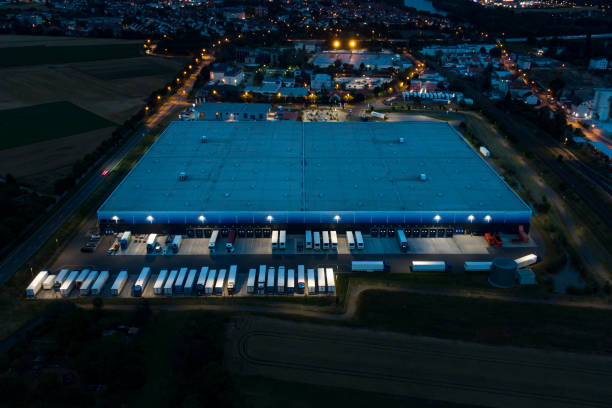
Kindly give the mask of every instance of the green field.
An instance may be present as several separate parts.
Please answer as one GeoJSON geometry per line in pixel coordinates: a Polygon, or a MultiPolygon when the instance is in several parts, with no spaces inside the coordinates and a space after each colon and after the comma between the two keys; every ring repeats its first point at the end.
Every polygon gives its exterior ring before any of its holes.
{"type": "Polygon", "coordinates": [[[0,68],[27,66],[46,64],[62,64],[80,62],[140,57],[141,45],[136,43],[129,44],[112,44],[73,46],[40,46],[10,47],[0,48],[0,68]]]}
{"type": "Polygon", "coordinates": [[[373,290],[362,293],[360,300],[355,323],[373,329],[382,329],[426,336],[500,345],[510,345],[523,347],[546,348],[593,353],[612,353],[612,311],[567,307],[543,304],[532,304],[462,297],[423,295],[373,290]]]}
{"type": "Polygon", "coordinates": [[[117,125],[106,119],[66,101],[56,102],[0,111],[0,150],[7,149],[68,136],[117,125]]]}

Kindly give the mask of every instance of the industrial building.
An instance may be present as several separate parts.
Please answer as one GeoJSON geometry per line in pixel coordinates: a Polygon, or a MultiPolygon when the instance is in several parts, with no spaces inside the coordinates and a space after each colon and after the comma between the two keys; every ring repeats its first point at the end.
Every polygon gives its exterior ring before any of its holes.
{"type": "Polygon", "coordinates": [[[494,231],[516,233],[521,224],[527,233],[532,211],[505,182],[453,127],[445,122],[346,122],[342,123],[308,122],[223,122],[194,121],[171,123],[158,139],[98,210],[98,221],[103,230],[182,233],[191,229],[219,227],[284,229],[291,233],[301,233],[308,229],[367,230],[372,226],[425,227],[460,233],[494,231]]]}

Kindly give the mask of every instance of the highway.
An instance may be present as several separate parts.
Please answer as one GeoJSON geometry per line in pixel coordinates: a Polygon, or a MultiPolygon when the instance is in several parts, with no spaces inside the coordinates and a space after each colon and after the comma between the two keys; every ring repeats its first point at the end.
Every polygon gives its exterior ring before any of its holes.
{"type": "Polygon", "coordinates": [[[211,61],[207,60],[201,63],[198,68],[194,70],[190,77],[184,81],[182,90],[179,90],[162,105],[157,112],[151,115],[146,121],[146,126],[142,126],[136,130],[124,144],[106,161],[97,169],[93,170],[94,174],[82,184],[74,194],[67,199],[55,213],[17,247],[5,257],[0,265],[0,285],[8,279],[38,251],[42,246],[72,214],[100,185],[108,173],[101,174],[106,170],[114,169],[134,146],[140,141],[147,131],[155,126],[168,114],[178,106],[187,106],[186,97],[201,69],[211,61]]]}

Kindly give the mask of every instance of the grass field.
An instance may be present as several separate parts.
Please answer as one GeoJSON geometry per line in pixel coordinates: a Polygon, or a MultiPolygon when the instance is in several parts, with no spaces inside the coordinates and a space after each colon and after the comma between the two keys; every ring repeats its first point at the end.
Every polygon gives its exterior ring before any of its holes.
{"type": "Polygon", "coordinates": [[[63,101],[0,111],[0,125],[3,131],[0,137],[0,150],[41,142],[108,127],[115,126],[116,124],[95,114],[66,101],[63,101]]]}
{"type": "Polygon", "coordinates": [[[592,353],[612,354],[612,312],[594,309],[590,310],[552,305],[515,303],[484,299],[421,295],[373,290],[365,292],[361,296],[355,324],[366,327],[440,338],[456,339],[473,342],[501,345],[511,345],[523,347],[546,348],[592,353]]]}
{"type": "Polygon", "coordinates": [[[3,57],[0,61],[0,68],[26,66],[46,64],[61,64],[90,61],[131,58],[140,56],[142,46],[138,44],[130,43],[128,44],[112,44],[90,45],[66,46],[41,46],[41,45],[18,47],[10,47],[0,48],[0,53],[3,57]]]}

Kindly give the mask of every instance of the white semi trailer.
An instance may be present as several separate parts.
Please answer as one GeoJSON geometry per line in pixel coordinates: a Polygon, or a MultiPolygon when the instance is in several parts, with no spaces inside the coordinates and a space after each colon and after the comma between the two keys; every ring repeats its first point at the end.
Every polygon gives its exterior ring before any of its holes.
{"type": "Polygon", "coordinates": [[[388,263],[383,261],[352,261],[352,272],[390,272],[390,267],[388,263]]]}
{"type": "Polygon", "coordinates": [[[82,284],[79,290],[80,292],[80,296],[88,296],[90,293],[93,285],[98,276],[99,272],[94,270],[90,272],[85,280],[82,284]]]}
{"type": "Polygon", "coordinates": [[[174,283],[178,274],[178,270],[171,270],[169,275],[164,285],[163,291],[164,295],[168,296],[172,296],[173,292],[174,283]]]}
{"type": "Polygon", "coordinates": [[[163,292],[163,287],[166,279],[168,275],[168,270],[166,269],[162,269],[158,275],[154,284],[154,294],[157,295],[161,295],[163,292]]]}
{"type": "Polygon", "coordinates": [[[450,270],[450,264],[443,261],[411,261],[411,270],[414,272],[445,272],[450,270]]]}
{"type": "Polygon", "coordinates": [[[518,269],[521,269],[531,265],[535,264],[540,261],[540,257],[538,255],[534,254],[531,254],[515,259],[515,261],[517,264],[518,269]]]}
{"type": "Polygon", "coordinates": [[[184,289],[184,293],[188,295],[192,294],[195,281],[198,272],[197,269],[191,269],[189,272],[185,281],[184,289]]]}
{"type": "Polygon", "coordinates": [[[126,270],[122,270],[118,275],[113,284],[111,287],[111,295],[116,296],[120,295],[127,281],[128,277],[128,273],[126,270]]]}
{"type": "Polygon", "coordinates": [[[256,274],[257,272],[255,268],[250,268],[249,271],[247,282],[247,293],[252,294],[256,293],[255,292],[255,284],[256,274]]]}
{"type": "Polygon", "coordinates": [[[133,286],[133,295],[137,297],[143,296],[142,295],[151,275],[151,271],[150,267],[143,267],[133,286]]]}
{"type": "Polygon", "coordinates": [[[208,272],[208,267],[204,266],[202,266],[196,284],[196,291],[199,295],[200,294],[204,293],[208,272]]]}
{"type": "Polygon", "coordinates": [[[28,286],[26,289],[26,295],[31,298],[35,297],[42,288],[43,283],[45,279],[46,279],[48,275],[48,271],[47,270],[43,270],[42,272],[41,270],[28,286]]]}
{"type": "Polygon", "coordinates": [[[101,271],[93,285],[91,289],[91,291],[92,295],[97,296],[101,295],[101,294],[106,283],[111,273],[107,270],[102,270],[104,271],[101,271]]]}
{"type": "Polygon", "coordinates": [[[479,272],[490,271],[492,263],[493,262],[487,261],[465,261],[464,264],[464,270],[467,272],[479,272]]]}
{"type": "Polygon", "coordinates": [[[79,271],[75,270],[70,273],[66,279],[65,279],[60,288],[60,293],[62,297],[66,297],[70,295],[71,291],[73,290],[75,286],[75,282],[79,274],[79,271]]]}

